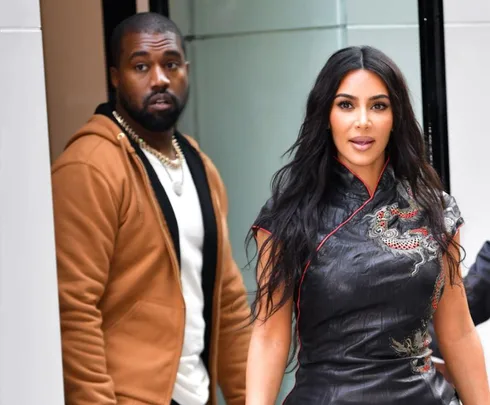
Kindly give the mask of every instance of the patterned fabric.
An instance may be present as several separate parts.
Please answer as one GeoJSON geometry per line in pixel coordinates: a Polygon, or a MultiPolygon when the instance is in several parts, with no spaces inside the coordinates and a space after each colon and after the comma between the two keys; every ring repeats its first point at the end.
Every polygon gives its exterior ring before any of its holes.
{"type": "Polygon", "coordinates": [[[407,357],[412,359],[411,362],[412,371],[416,373],[424,373],[430,371],[432,366],[431,356],[433,351],[430,348],[432,338],[429,332],[429,325],[433,315],[437,308],[445,282],[444,271],[441,266],[441,270],[436,280],[430,302],[430,306],[426,313],[426,317],[422,319],[421,327],[413,332],[401,342],[391,338],[391,346],[400,357],[407,357]]]}
{"type": "Polygon", "coordinates": [[[399,195],[403,197],[408,204],[407,208],[402,209],[398,207],[398,202],[381,207],[375,214],[366,214],[366,218],[372,218],[371,225],[369,231],[369,236],[374,239],[383,247],[385,247],[394,254],[406,255],[412,258],[418,259],[414,265],[412,276],[416,274],[420,266],[438,257],[438,246],[427,226],[415,227],[409,228],[402,234],[397,227],[391,227],[388,225],[397,219],[402,222],[407,222],[407,225],[415,224],[420,221],[422,214],[412,196],[412,193],[408,185],[400,182],[397,187],[399,195]]]}
{"type": "MultiPolygon", "coordinates": [[[[444,275],[441,265],[441,254],[422,210],[418,207],[409,187],[396,179],[390,166],[385,169],[375,193],[371,196],[361,181],[340,164],[335,163],[335,192],[323,217],[321,233],[317,235],[318,255],[305,270],[297,285],[296,314],[300,343],[296,384],[285,401],[285,405],[345,405],[349,404],[406,405],[452,404],[455,399],[453,389],[435,369],[431,362],[429,322],[436,309],[444,287],[444,275]]],[[[463,222],[454,198],[445,194],[445,222],[449,233],[453,236],[463,222]]],[[[259,225],[267,229],[267,223],[259,225]]]]}

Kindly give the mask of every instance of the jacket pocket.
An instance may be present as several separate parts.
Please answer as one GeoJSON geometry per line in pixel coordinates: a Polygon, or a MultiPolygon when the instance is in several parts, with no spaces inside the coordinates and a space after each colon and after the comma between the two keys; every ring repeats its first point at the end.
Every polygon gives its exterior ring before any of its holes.
{"type": "MultiPolygon", "coordinates": [[[[184,327],[184,308],[173,308],[152,302],[144,301],[138,301],[130,310],[107,330],[105,335],[107,367],[109,373],[113,379],[116,393],[129,401],[133,399],[135,405],[163,405],[172,393],[177,367],[181,352],[184,327]]],[[[127,405],[134,405],[131,401],[127,405]]],[[[126,405],[125,401],[120,404],[126,405]]]]}

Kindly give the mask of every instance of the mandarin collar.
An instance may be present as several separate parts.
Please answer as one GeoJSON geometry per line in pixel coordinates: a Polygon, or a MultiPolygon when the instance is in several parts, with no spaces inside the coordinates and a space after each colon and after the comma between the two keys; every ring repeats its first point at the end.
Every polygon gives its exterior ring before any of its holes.
{"type": "Polygon", "coordinates": [[[364,200],[372,199],[377,192],[392,189],[396,182],[394,170],[390,163],[388,158],[384,166],[379,179],[373,195],[370,194],[368,188],[360,178],[337,159],[335,157],[333,165],[333,171],[336,190],[348,196],[364,200]]]}

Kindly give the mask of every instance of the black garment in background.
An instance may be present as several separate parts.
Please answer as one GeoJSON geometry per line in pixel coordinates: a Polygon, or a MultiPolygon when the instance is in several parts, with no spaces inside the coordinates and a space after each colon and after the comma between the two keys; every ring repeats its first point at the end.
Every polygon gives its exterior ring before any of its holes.
{"type": "Polygon", "coordinates": [[[478,254],[475,262],[471,267],[464,281],[467,294],[470,311],[473,320],[476,326],[490,319],[490,241],[487,241],[482,247],[478,254]]]}
{"type": "MultiPolygon", "coordinates": [[[[205,168],[199,153],[182,134],[176,131],[175,136],[181,148],[189,168],[198,193],[203,219],[204,232],[202,278],[202,286],[204,297],[204,304],[203,315],[205,322],[204,347],[201,357],[209,374],[209,366],[210,344],[213,318],[212,308],[214,293],[214,286],[216,274],[218,237],[216,217],[212,202],[209,184],[207,178],[205,168]]],[[[155,171],[144,153],[138,145],[128,137],[138,156],[142,162],[149,177],[154,193],[169,229],[180,266],[180,254],[179,233],[177,221],[169,199],[164,188],[161,184],[155,171]]],[[[104,115],[120,126],[112,113],[114,108],[109,102],[98,106],[94,114],[104,115]]]]}

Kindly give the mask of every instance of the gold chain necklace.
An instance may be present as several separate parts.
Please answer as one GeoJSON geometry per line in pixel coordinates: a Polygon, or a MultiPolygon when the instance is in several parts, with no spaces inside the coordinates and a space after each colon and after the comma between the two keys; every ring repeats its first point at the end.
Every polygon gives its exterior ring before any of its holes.
{"type": "Polygon", "coordinates": [[[122,116],[115,111],[113,111],[113,115],[119,123],[127,132],[134,141],[142,148],[146,150],[158,158],[162,165],[167,166],[173,168],[179,168],[182,164],[184,160],[184,156],[181,149],[179,144],[174,136],[172,136],[172,145],[176,155],[176,159],[171,159],[163,154],[159,151],[149,145],[139,136],[136,133],[122,117],[122,116]]]}
{"type": "Polygon", "coordinates": [[[179,144],[174,136],[172,138],[172,145],[175,151],[177,158],[175,159],[171,159],[149,145],[140,137],[136,133],[122,117],[115,111],[113,111],[113,115],[121,126],[122,126],[129,135],[133,141],[137,143],[140,147],[153,155],[159,160],[166,172],[172,184],[172,188],[176,195],[181,196],[183,191],[184,175],[184,169],[183,164],[184,160],[184,156],[179,144]],[[174,168],[174,169],[181,168],[182,172],[181,182],[174,181],[167,167],[174,168]]]}

